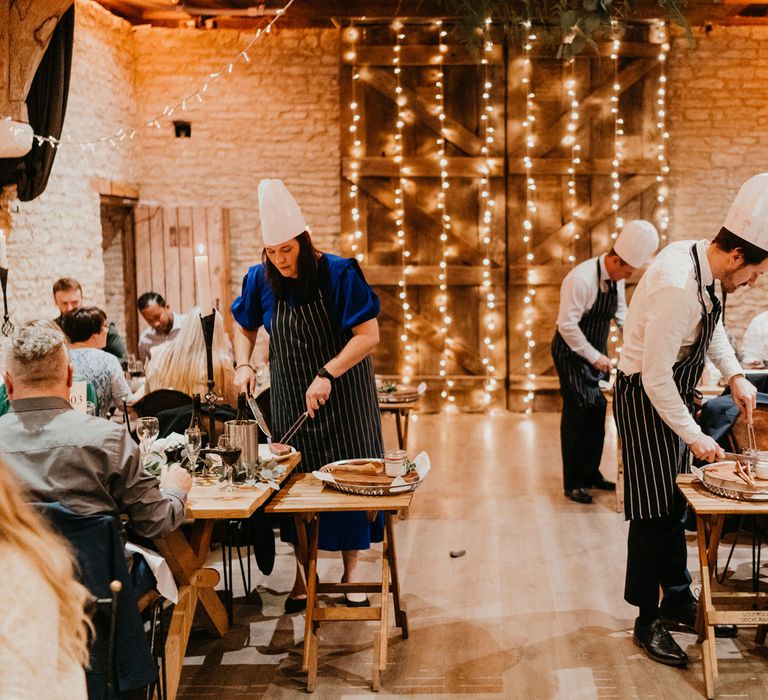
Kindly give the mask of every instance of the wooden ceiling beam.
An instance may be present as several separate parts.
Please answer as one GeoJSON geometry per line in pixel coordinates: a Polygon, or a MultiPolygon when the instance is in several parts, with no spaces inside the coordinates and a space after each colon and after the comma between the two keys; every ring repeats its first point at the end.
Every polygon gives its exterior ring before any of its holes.
{"type": "MultiPolygon", "coordinates": [[[[280,19],[280,27],[331,27],[351,22],[388,22],[395,18],[407,19],[415,22],[431,20],[435,18],[456,19],[447,10],[446,3],[435,0],[296,0],[285,17],[280,19]]],[[[751,3],[737,0],[689,0],[684,13],[694,27],[709,24],[762,24],[763,17],[738,17],[750,5],[768,5],[768,0],[760,0],[751,3]]],[[[243,29],[255,26],[259,17],[236,17],[232,14],[242,12],[242,5],[231,0],[188,0],[179,4],[188,18],[209,15],[210,11],[220,9],[221,14],[216,16],[216,25],[243,29]],[[201,10],[195,10],[196,4],[201,10]]],[[[102,5],[135,23],[149,20],[147,12],[171,8],[176,4],[169,0],[98,0],[102,5]]],[[[638,0],[627,19],[631,21],[648,21],[667,17],[657,0],[638,0]]],[[[269,11],[285,7],[286,0],[268,0],[263,3],[253,0],[252,4],[255,8],[263,4],[269,11]]],[[[152,23],[160,24],[178,21],[177,17],[167,18],[151,18],[152,23]]]]}

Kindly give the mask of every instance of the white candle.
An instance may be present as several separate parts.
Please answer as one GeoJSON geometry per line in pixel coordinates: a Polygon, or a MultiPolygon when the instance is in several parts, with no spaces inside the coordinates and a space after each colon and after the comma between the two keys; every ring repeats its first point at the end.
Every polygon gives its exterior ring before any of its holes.
{"type": "Polygon", "coordinates": [[[0,268],[8,269],[9,265],[7,256],[5,232],[0,228],[0,268]]]}
{"type": "Polygon", "coordinates": [[[208,260],[208,256],[203,254],[205,249],[200,244],[199,251],[200,254],[195,256],[194,260],[197,291],[197,302],[203,316],[209,315],[213,308],[208,260]]]}

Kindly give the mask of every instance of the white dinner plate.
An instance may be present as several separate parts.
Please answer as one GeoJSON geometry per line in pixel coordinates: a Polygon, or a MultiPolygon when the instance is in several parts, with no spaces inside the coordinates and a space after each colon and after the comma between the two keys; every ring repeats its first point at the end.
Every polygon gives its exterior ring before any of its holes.
{"type": "Polygon", "coordinates": [[[287,459],[291,456],[296,453],[297,450],[291,446],[289,446],[291,450],[288,454],[280,456],[274,455],[269,448],[268,444],[259,444],[259,456],[261,460],[267,460],[271,459],[277,461],[281,461],[287,459]]]}

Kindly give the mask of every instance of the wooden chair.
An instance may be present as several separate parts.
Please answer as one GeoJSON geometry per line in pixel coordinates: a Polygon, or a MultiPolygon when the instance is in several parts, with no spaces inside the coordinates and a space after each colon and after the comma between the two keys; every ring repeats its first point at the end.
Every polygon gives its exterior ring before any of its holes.
{"type": "Polygon", "coordinates": [[[91,646],[89,667],[85,673],[89,697],[98,698],[155,685],[158,680],[158,662],[151,653],[130,575],[126,563],[119,523],[112,515],[100,514],[84,516],[75,513],[60,503],[33,503],[32,505],[61,536],[69,542],[77,560],[80,580],[95,598],[104,603],[96,605],[99,614],[94,617],[96,635],[91,646]],[[111,600],[114,596],[116,600],[113,621],[111,600]],[[121,585],[118,591],[114,585],[115,581],[121,585]]]}

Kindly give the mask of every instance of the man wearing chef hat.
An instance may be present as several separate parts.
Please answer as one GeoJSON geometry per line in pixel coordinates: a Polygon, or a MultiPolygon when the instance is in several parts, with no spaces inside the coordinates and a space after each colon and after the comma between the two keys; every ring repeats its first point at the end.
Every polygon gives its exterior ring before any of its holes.
{"type": "MultiPolygon", "coordinates": [[[[674,484],[677,473],[688,471],[690,454],[710,462],[725,455],[714,440],[702,432],[692,415],[694,389],[700,378],[707,357],[712,360],[729,384],[734,401],[749,418],[756,403],[756,389],[744,376],[721,322],[721,302],[714,292],[716,279],[727,293],[754,283],[768,268],[768,172],[751,177],[742,187],[714,241],[678,241],[667,246],[650,265],[634,293],[625,322],[623,347],[614,392],[614,412],[622,447],[625,481],[625,516],[629,521],[625,600],[640,609],[634,628],[634,640],[655,662],[684,667],[689,658],[668,632],[670,627],[694,628],[697,603],[691,592],[683,525],[685,502],[674,484]],[[659,608],[659,589],[664,595],[659,608]]],[[[733,626],[716,627],[717,636],[732,636],[737,632],[733,626]]]]}
{"type": "Polygon", "coordinates": [[[577,502],[591,504],[592,498],[586,489],[615,490],[615,484],[605,479],[599,470],[605,435],[606,401],[600,390],[599,382],[608,378],[612,361],[606,356],[609,327],[614,318],[622,325],[627,311],[624,281],[651,258],[658,246],[658,234],[652,223],[637,219],[625,225],[614,246],[608,253],[587,260],[574,267],[564,279],[561,288],[557,329],[551,345],[552,354],[559,377],[563,406],[561,421],[561,446],[565,496],[577,502]]]}

